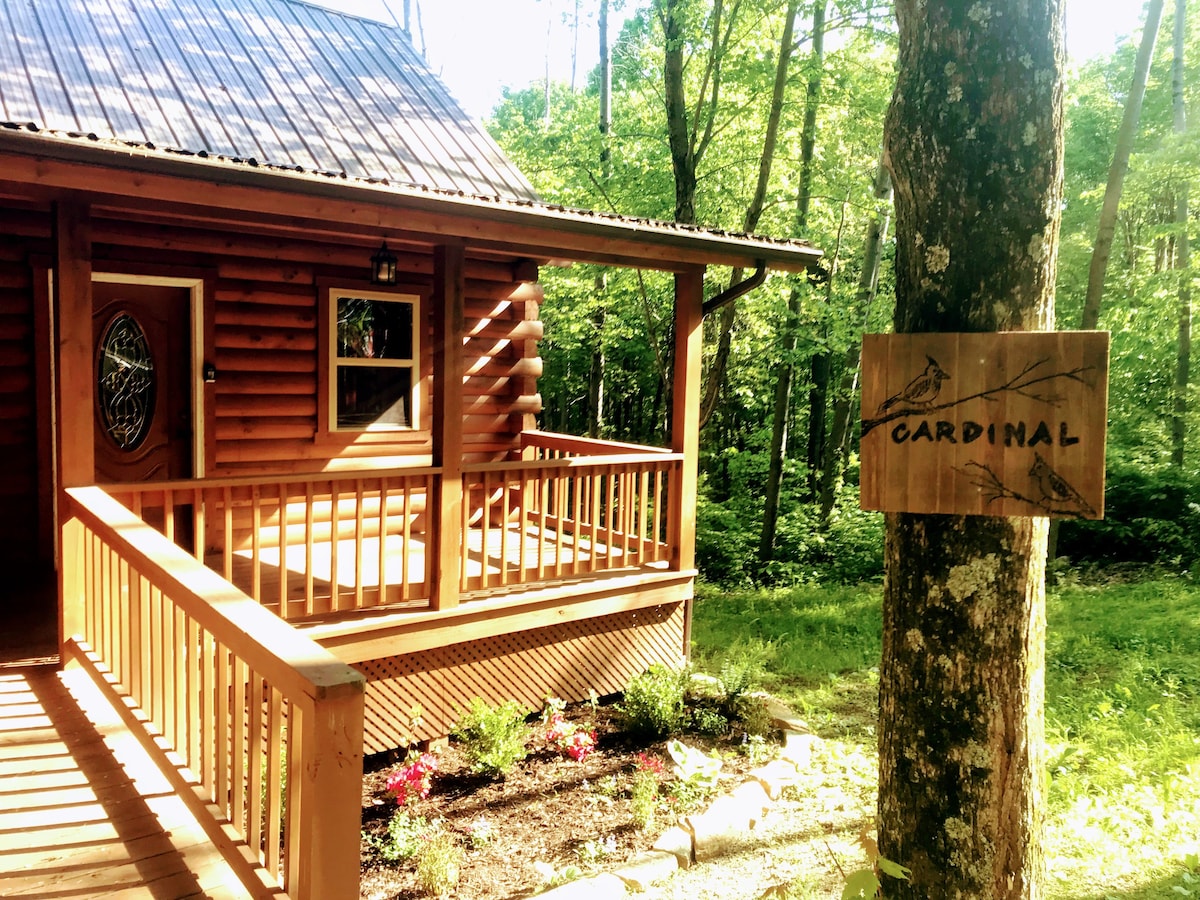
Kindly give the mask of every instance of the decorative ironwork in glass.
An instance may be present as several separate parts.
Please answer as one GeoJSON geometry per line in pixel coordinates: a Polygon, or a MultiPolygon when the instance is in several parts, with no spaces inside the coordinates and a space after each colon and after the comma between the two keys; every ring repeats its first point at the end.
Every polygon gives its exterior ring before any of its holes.
{"type": "Polygon", "coordinates": [[[97,403],[102,426],[111,440],[122,450],[134,450],[146,439],[154,413],[157,381],[153,360],[145,333],[135,319],[125,312],[113,317],[100,340],[97,379],[97,403]]]}

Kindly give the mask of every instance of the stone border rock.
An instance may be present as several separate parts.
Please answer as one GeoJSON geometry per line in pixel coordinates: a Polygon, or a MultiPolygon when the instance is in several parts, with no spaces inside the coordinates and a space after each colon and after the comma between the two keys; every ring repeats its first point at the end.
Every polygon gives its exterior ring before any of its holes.
{"type": "Polygon", "coordinates": [[[784,734],[783,751],[777,759],[748,773],[748,778],[731,792],[718,798],[702,813],[682,818],[679,823],[663,832],[650,850],[637,854],[614,871],[577,879],[536,895],[539,900],[619,900],[629,893],[645,891],[653,884],[668,879],[679,870],[720,858],[754,829],[786,788],[799,782],[799,773],[810,766],[813,748],[821,742],[789,709],[770,698],[765,698],[774,723],[784,734]]]}

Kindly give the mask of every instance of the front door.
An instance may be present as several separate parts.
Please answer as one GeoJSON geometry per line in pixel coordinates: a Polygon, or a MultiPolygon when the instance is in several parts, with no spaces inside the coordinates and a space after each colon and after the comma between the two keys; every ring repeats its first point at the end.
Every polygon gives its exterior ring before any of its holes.
{"type": "Polygon", "coordinates": [[[93,284],[93,333],[95,344],[95,476],[97,483],[160,481],[192,477],[192,422],[189,383],[191,367],[190,291],[186,288],[151,285],[98,282],[93,284]]]}

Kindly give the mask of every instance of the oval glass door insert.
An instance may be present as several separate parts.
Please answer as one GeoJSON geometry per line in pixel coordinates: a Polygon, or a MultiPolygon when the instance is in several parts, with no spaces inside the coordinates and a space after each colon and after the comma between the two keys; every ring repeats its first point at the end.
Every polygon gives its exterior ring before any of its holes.
{"type": "Polygon", "coordinates": [[[145,333],[136,320],[127,313],[120,313],[109,322],[100,341],[97,378],[97,404],[102,427],[111,440],[122,450],[132,451],[142,444],[149,431],[154,412],[157,381],[153,360],[145,333]]]}

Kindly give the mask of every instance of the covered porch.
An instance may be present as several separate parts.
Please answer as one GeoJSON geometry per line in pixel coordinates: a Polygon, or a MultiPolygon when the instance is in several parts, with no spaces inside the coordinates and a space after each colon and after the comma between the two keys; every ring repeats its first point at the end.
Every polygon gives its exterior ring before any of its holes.
{"type": "Polygon", "coordinates": [[[811,248],[473,198],[254,171],[228,162],[183,160],[148,150],[121,154],[69,138],[0,136],[0,199],[16,212],[4,225],[32,273],[21,277],[38,346],[30,368],[49,377],[36,401],[39,462],[48,477],[41,524],[53,537],[62,661],[88,674],[254,896],[357,897],[359,796],[363,754],[444,736],[472,696],[537,704],[550,692],[569,700],[617,690],[638,670],[685,654],[693,582],[698,414],[705,264],[802,268],[817,255],[811,248]],[[675,342],[669,446],[649,448],[540,432],[534,422],[536,263],[573,260],[658,268],[673,273],[675,342]],[[188,285],[193,341],[189,360],[192,476],[111,482],[98,477],[93,284],[122,278],[188,285]],[[346,438],[320,432],[320,318],[326,282],[348,283],[353,265],[385,237],[402,247],[425,355],[414,361],[427,409],[402,447],[389,435],[346,438]]]}

